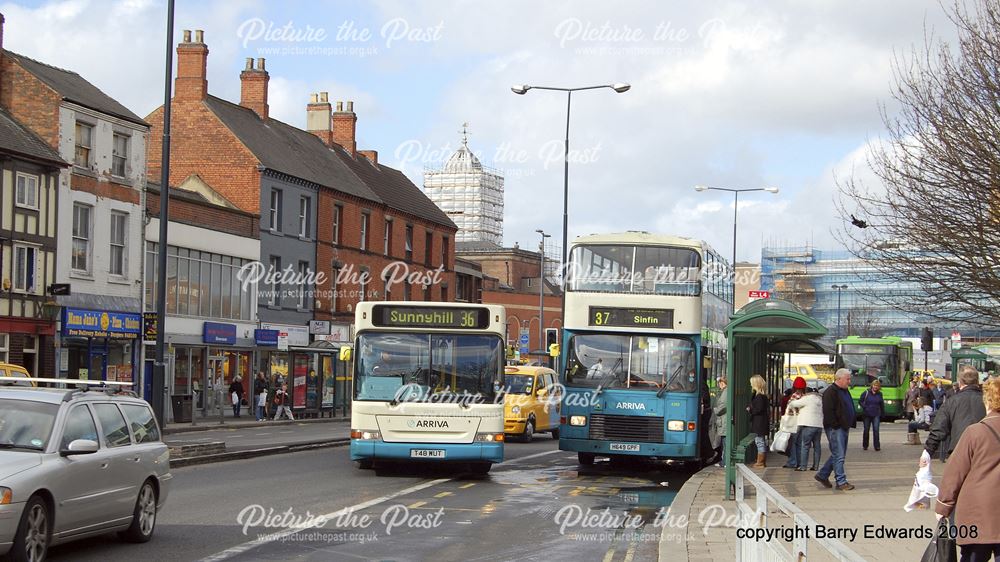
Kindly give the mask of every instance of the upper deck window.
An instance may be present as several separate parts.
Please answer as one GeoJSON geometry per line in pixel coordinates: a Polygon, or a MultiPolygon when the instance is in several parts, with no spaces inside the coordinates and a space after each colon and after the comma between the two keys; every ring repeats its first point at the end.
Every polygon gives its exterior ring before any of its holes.
{"type": "Polygon", "coordinates": [[[569,290],[611,293],[626,293],[694,296],[701,294],[701,258],[696,250],[689,248],[652,246],[614,245],[589,245],[575,247],[572,252],[569,274],[569,290]]]}

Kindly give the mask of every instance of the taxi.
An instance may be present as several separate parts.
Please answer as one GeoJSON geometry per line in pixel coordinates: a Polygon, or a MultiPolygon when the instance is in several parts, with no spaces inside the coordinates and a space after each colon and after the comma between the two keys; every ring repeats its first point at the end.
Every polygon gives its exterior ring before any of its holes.
{"type": "Polygon", "coordinates": [[[549,432],[555,440],[559,437],[559,413],[561,397],[561,389],[556,372],[549,368],[537,366],[509,366],[505,368],[504,434],[518,437],[527,442],[531,441],[536,432],[549,432]]]}
{"type": "Polygon", "coordinates": [[[4,381],[0,379],[0,386],[12,386],[37,387],[36,383],[26,369],[22,366],[14,364],[0,362],[0,378],[11,377],[17,379],[16,381],[8,380],[4,381]]]}

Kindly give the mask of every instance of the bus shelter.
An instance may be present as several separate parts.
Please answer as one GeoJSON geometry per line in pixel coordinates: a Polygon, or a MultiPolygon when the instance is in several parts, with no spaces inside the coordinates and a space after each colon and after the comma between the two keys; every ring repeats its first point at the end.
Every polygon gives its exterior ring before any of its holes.
{"type": "Polygon", "coordinates": [[[736,312],[725,329],[728,342],[727,378],[728,382],[727,405],[728,425],[724,454],[726,459],[726,499],[730,499],[736,472],[735,463],[743,463],[747,446],[752,440],[749,415],[747,410],[751,397],[750,378],[757,373],[765,378],[772,409],[771,416],[772,428],[777,425],[780,399],[783,393],[784,363],[785,353],[829,353],[816,341],[828,333],[825,328],[792,303],[775,299],[761,299],[749,303],[736,312]]]}
{"type": "Polygon", "coordinates": [[[983,373],[992,371],[996,368],[991,356],[974,348],[963,348],[951,351],[951,379],[953,383],[957,383],[958,373],[962,366],[967,365],[973,366],[978,372],[983,373]]]}

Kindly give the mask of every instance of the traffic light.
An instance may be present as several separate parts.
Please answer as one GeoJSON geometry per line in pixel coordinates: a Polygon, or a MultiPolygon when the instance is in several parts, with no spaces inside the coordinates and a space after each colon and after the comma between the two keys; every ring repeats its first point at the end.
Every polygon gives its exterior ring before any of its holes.
{"type": "Polygon", "coordinates": [[[546,348],[550,348],[551,345],[559,343],[558,338],[558,328],[546,328],[545,331],[546,348]]]}
{"type": "Polygon", "coordinates": [[[928,327],[924,327],[921,336],[921,351],[933,351],[933,331],[928,327]]]}

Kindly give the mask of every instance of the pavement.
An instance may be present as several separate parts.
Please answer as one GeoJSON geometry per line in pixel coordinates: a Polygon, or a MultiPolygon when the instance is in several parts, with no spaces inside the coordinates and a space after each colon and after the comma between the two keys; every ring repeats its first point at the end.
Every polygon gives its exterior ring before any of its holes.
{"type": "Polygon", "coordinates": [[[168,424],[164,431],[163,439],[171,450],[171,467],[177,467],[291,452],[308,448],[349,445],[350,430],[348,418],[329,418],[292,421],[287,420],[258,422],[251,418],[245,421],[230,420],[227,424],[207,423],[193,426],[189,424],[168,424]]]}
{"type": "MultiPolygon", "coordinates": [[[[881,425],[881,451],[862,450],[860,427],[850,433],[845,468],[848,479],[857,488],[847,492],[826,489],[814,480],[815,471],[798,472],[780,467],[788,458],[775,452],[768,455],[767,468],[755,471],[780,494],[822,525],[857,530],[856,539],[841,538],[843,544],[867,561],[919,560],[930,540],[921,538],[891,538],[865,535],[866,525],[896,529],[935,528],[935,518],[932,510],[903,511],[903,507],[909,496],[922,447],[906,444],[906,425],[898,423],[881,425]]],[[[725,477],[723,469],[713,466],[702,470],[685,483],[671,507],[671,514],[687,516],[689,522],[687,532],[672,533],[670,528],[664,528],[660,546],[660,559],[683,562],[703,562],[734,559],[737,547],[736,529],[738,521],[735,501],[725,501],[725,477]],[[705,527],[706,522],[718,522],[705,527]]],[[[829,559],[825,552],[815,551],[817,542],[809,541],[809,561],[829,559]]],[[[937,458],[931,463],[934,482],[939,483],[945,467],[937,458]]],[[[824,436],[822,460],[826,460],[829,450],[824,436]]],[[[771,528],[782,524],[771,521],[771,528]]],[[[921,431],[921,439],[926,438],[926,431],[921,431]]]]}

